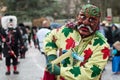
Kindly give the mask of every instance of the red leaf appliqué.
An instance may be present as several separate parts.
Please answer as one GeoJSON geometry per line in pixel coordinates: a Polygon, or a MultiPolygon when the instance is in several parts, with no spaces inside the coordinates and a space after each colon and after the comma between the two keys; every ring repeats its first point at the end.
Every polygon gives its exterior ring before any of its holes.
{"type": "Polygon", "coordinates": [[[107,47],[103,47],[105,48],[100,51],[103,53],[103,59],[105,59],[110,56],[110,49],[107,48],[107,47]]]}
{"type": "Polygon", "coordinates": [[[89,49],[84,51],[85,55],[84,56],[84,60],[85,61],[81,62],[80,66],[83,66],[86,62],[91,56],[93,52],[92,51],[90,48],[89,49]]]}
{"type": "Polygon", "coordinates": [[[85,60],[89,59],[92,54],[93,53],[91,49],[89,47],[89,49],[84,51],[85,55],[84,56],[84,60],[85,60]]]}
{"type": "Polygon", "coordinates": [[[67,45],[66,43],[66,49],[74,48],[75,46],[75,42],[71,36],[70,38],[66,40],[67,45]]]}

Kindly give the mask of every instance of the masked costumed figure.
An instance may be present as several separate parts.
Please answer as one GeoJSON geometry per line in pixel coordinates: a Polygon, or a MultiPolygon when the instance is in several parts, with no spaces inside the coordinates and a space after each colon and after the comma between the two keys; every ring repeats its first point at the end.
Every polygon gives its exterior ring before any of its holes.
{"type": "MultiPolygon", "coordinates": [[[[18,59],[17,61],[18,57],[18,42],[19,40],[22,46],[23,44],[22,37],[18,28],[17,27],[17,20],[16,16],[8,15],[10,16],[3,16],[1,20],[2,27],[4,28],[4,33],[3,31],[2,36],[4,44],[3,48],[3,52],[5,59],[5,64],[7,68],[7,72],[4,74],[9,75],[10,75],[11,71],[10,73],[11,69],[11,62],[13,66],[13,71],[14,69],[13,73],[15,74],[19,74],[18,69],[17,71],[17,67],[18,59]],[[12,59],[12,63],[11,61],[12,59]]],[[[23,45],[22,47],[24,47],[23,45]]]]}
{"type": "MultiPolygon", "coordinates": [[[[97,7],[91,4],[86,4],[88,5],[84,5],[80,11],[75,22],[70,22],[66,24],[58,29],[56,29],[52,30],[50,34],[48,35],[44,41],[44,46],[45,54],[47,55],[48,63],[47,65],[45,74],[48,74],[55,75],[51,80],[99,80],[100,77],[109,57],[110,53],[110,47],[105,37],[98,31],[99,27],[100,17],[100,9],[97,7]],[[59,49],[59,56],[57,56],[57,52],[59,49]]],[[[50,80],[50,77],[46,75],[45,75],[43,79],[46,80],[50,80]]]]}

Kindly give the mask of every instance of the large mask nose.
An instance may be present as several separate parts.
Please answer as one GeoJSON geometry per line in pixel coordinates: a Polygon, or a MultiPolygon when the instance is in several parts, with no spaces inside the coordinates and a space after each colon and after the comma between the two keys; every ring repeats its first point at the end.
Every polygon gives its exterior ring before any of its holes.
{"type": "Polygon", "coordinates": [[[85,18],[87,19],[83,20],[83,24],[86,25],[90,25],[89,18],[85,18]]]}

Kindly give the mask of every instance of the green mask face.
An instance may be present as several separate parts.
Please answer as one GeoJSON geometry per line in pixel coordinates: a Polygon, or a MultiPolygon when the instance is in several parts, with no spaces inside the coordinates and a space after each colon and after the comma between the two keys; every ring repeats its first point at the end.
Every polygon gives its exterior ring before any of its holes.
{"type": "Polygon", "coordinates": [[[85,14],[89,14],[91,16],[100,17],[100,9],[97,7],[93,5],[89,4],[85,5],[82,7],[81,13],[82,12],[85,14]]]}

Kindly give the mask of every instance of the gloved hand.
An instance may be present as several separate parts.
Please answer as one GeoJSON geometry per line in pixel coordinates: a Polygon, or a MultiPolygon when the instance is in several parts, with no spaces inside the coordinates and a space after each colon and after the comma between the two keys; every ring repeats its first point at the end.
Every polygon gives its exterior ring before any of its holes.
{"type": "Polygon", "coordinates": [[[60,67],[58,65],[50,63],[47,64],[47,69],[51,74],[60,75],[60,67]]]}
{"type": "Polygon", "coordinates": [[[48,56],[47,57],[47,62],[49,63],[57,58],[57,56],[55,55],[50,55],[48,56]]]}

